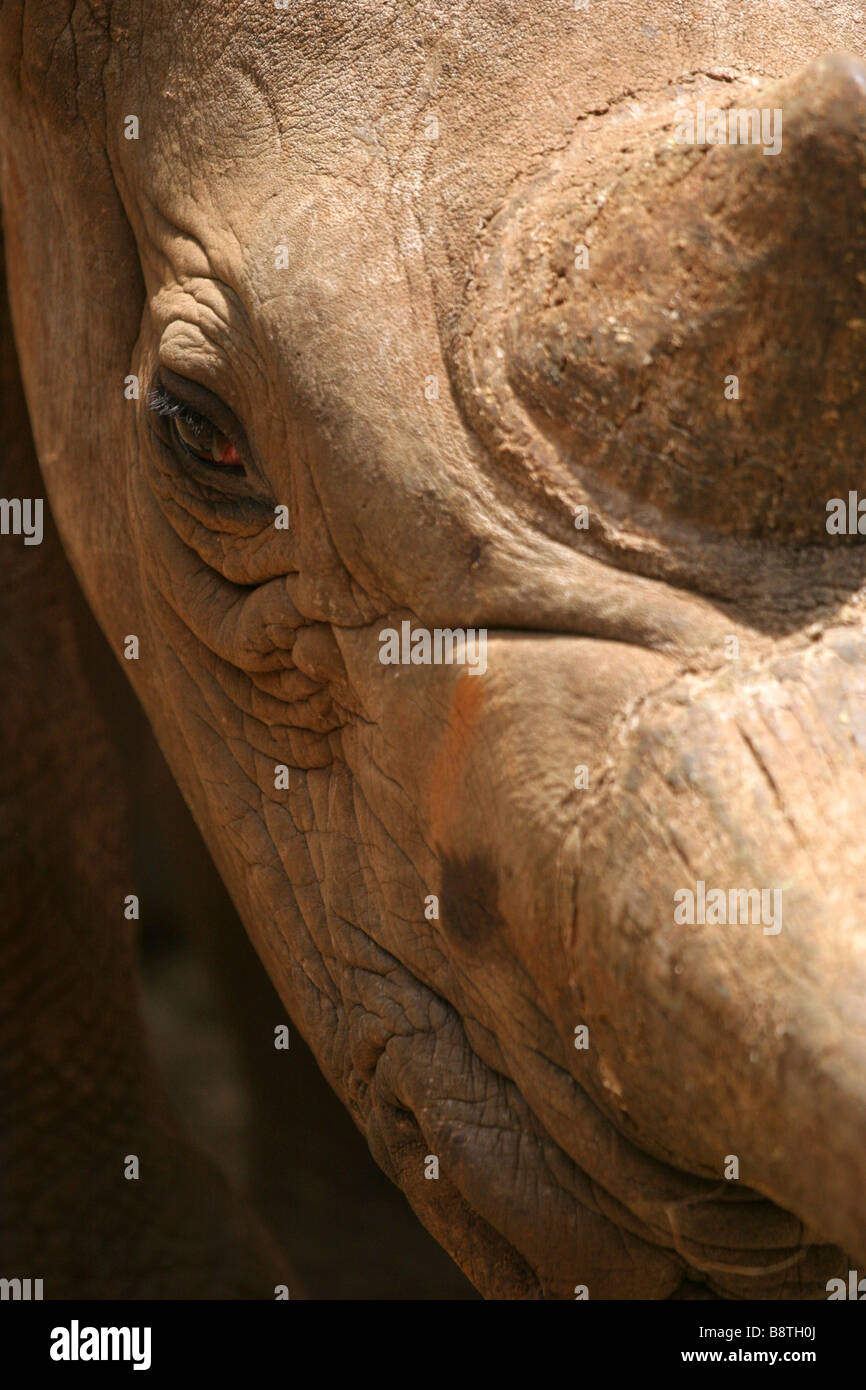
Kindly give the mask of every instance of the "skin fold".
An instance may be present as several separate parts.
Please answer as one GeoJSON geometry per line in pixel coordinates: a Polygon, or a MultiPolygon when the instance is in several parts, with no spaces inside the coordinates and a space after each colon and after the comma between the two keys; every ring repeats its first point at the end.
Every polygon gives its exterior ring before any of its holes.
{"type": "Polygon", "coordinates": [[[728,1298],[816,1298],[866,1254],[866,964],[862,824],[865,790],[863,559],[858,539],[827,534],[825,503],[862,479],[866,95],[863,18],[855,6],[618,4],[299,4],[5,3],[0,11],[0,185],[15,343],[46,496],[83,593],[133,686],[266,969],[327,1078],[425,1225],[487,1298],[670,1298],[694,1287],[728,1298]],[[243,473],[185,467],[160,435],[148,395],[159,378],[201,389],[243,426],[243,473]],[[677,144],[677,110],[697,104],[781,109],[782,150],[677,144]],[[783,892],[783,927],[673,922],[674,894],[697,883],[783,892]],[[486,668],[380,662],[380,633],[407,620],[415,627],[486,630],[486,668]]]}

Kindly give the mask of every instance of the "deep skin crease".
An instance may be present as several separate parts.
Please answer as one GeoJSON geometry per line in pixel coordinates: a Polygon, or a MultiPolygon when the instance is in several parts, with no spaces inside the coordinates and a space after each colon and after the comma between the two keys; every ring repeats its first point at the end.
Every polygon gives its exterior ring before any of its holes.
{"type": "Polygon", "coordinates": [[[824,1297],[826,1281],[866,1256],[862,808],[866,795],[862,565],[856,544],[831,547],[821,533],[822,498],[856,485],[856,465],[843,450],[821,477],[795,446],[822,422],[863,443],[863,407],[853,367],[864,287],[838,247],[863,243],[855,189],[864,165],[863,69],[821,54],[864,49],[855,6],[696,7],[607,5],[405,4],[53,4],[2,6],[2,202],[16,343],[45,487],[74,571],[115,652],[135,633],[140,659],[124,664],[268,972],[328,1078],[421,1219],[488,1297],[665,1298],[698,1281],[724,1297],[824,1297]],[[701,98],[749,106],[780,80],[790,133],[771,174],[747,151],[671,151],[675,106],[701,98]],[[147,402],[162,373],[212,394],[238,426],[244,473],[221,474],[173,451],[147,402]],[[673,892],[697,881],[785,889],[785,927],[771,939],[755,928],[672,930],[673,892]],[[378,633],[408,617],[415,625],[488,629],[487,671],[380,665],[378,633]],[[705,434],[740,431],[719,464],[747,457],[746,481],[718,465],[690,412],[716,409],[733,352],[747,404],[705,434]],[[826,277],[791,284],[787,206],[802,187],[795,225],[826,277]],[[599,267],[588,294],[561,260],[591,224],[599,267]],[[693,430],[701,445],[668,459],[656,441],[693,430]],[[572,526],[572,507],[588,501],[593,519],[585,537],[572,526]],[[641,328],[645,362],[613,328],[641,328]],[[779,490],[791,499],[788,529],[770,503],[779,490]],[[772,330],[759,327],[763,294],[777,311],[772,330]],[[592,770],[588,792],[574,790],[577,764],[592,770]],[[439,1156],[439,1181],[424,1180],[426,1155],[439,1156]],[[279,505],[289,506],[290,531],[272,525],[279,505]],[[799,363],[815,389],[798,393],[799,363]]]}

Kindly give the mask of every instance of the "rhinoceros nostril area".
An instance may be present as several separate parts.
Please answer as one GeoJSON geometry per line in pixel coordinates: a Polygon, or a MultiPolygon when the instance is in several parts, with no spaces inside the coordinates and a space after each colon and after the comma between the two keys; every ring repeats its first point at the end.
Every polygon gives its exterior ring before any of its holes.
{"type": "Polygon", "coordinates": [[[462,947],[477,948],[503,932],[504,922],[498,907],[498,878],[495,866],[481,855],[468,855],[463,857],[450,853],[441,855],[441,874],[439,898],[440,918],[443,932],[449,940],[462,947]]]}
{"type": "Polygon", "coordinates": [[[588,505],[642,531],[693,520],[714,533],[827,544],[827,502],[858,487],[866,429],[866,220],[866,66],[843,54],[820,60],[776,86],[680,97],[624,150],[600,148],[589,173],[585,164],[563,169],[516,224],[508,251],[511,302],[503,330],[508,383],[541,435],[549,441],[588,505]],[[606,193],[593,171],[605,165],[606,193]]]}

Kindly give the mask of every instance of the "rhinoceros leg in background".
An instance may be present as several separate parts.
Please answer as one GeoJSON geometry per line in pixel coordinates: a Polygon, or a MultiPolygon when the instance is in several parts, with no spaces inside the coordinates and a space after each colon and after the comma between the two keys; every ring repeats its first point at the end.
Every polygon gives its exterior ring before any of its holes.
{"type": "MultiPolygon", "coordinates": [[[[64,556],[46,508],[44,541],[29,547],[12,534],[0,537],[0,748],[0,976],[3,988],[0,1022],[0,1272],[5,1277],[42,1278],[44,1298],[273,1297],[276,1283],[293,1284],[285,1259],[253,1214],[195,1148],[171,1113],[147,1053],[138,1006],[137,962],[132,924],[124,919],[123,902],[132,884],[128,778],[100,716],[86,658],[101,640],[64,556]],[[139,1160],[138,1180],[124,1177],[130,1154],[139,1160]]],[[[7,498],[40,498],[44,493],[33,453],[3,288],[0,306],[0,493],[7,498]]]]}

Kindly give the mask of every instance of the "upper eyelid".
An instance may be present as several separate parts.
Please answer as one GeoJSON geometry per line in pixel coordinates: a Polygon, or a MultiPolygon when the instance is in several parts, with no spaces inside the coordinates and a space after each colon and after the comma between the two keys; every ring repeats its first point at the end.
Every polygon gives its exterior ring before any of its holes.
{"type": "Polygon", "coordinates": [[[203,425],[217,428],[205,415],[193,409],[186,403],[167,390],[163,384],[159,383],[150,390],[147,397],[147,408],[160,416],[169,418],[178,417],[194,429],[203,425]]]}
{"type": "Polygon", "coordinates": [[[229,438],[246,440],[245,430],[238,418],[222,399],[209,388],[192,378],[177,374],[174,370],[163,365],[158,365],[151,380],[152,390],[160,390],[169,403],[179,401],[182,410],[194,418],[198,416],[229,438]]]}

